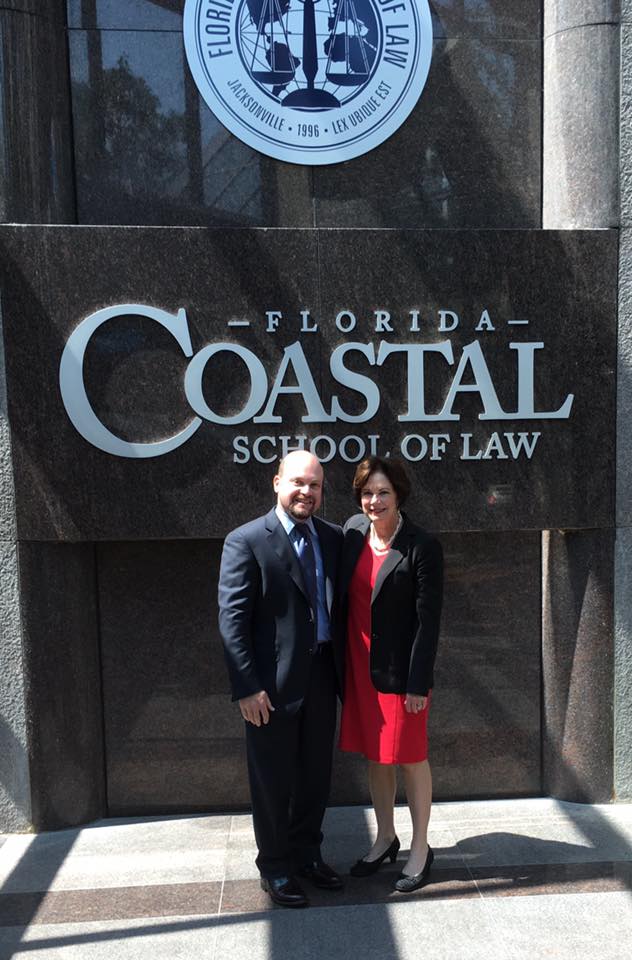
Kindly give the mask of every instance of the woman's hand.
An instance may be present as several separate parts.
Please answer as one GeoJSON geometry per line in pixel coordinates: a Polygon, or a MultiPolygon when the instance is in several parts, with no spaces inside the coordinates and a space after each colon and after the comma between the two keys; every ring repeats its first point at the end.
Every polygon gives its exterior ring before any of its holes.
{"type": "Polygon", "coordinates": [[[419,695],[410,694],[406,694],[405,701],[405,708],[408,713],[418,713],[422,711],[426,708],[428,697],[419,695]]]}

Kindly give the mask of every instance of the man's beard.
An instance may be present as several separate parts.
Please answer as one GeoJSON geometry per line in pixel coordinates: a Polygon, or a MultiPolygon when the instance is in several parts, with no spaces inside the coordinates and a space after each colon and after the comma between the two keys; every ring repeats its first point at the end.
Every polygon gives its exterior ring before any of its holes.
{"type": "Polygon", "coordinates": [[[308,504],[303,501],[293,501],[288,508],[288,513],[295,519],[299,520],[299,521],[308,519],[314,511],[315,505],[313,501],[308,504]]]}

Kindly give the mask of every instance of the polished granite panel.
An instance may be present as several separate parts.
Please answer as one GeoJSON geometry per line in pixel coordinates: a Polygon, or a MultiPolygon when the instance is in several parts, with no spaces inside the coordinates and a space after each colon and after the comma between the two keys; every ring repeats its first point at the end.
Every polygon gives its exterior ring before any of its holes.
{"type": "MultiPolygon", "coordinates": [[[[58,384],[58,369],[65,341],[78,322],[97,309],[109,304],[150,303],[174,313],[185,306],[194,353],[210,342],[234,342],[250,350],[272,372],[281,364],[283,348],[298,339],[294,330],[265,334],[265,312],[276,308],[292,318],[307,304],[317,304],[316,237],[312,232],[272,231],[66,230],[34,231],[6,228],[13,241],[3,249],[5,304],[4,328],[7,346],[8,388],[14,463],[24,510],[17,528],[21,537],[40,539],[129,539],[222,536],[231,528],[273,506],[273,463],[243,465],[234,461],[233,438],[247,433],[292,437],[304,431],[302,398],[281,395],[275,407],[283,424],[216,426],[206,421],[178,452],[144,460],[112,456],[87,443],[73,428],[63,407],[58,384]],[[230,329],[228,322],[242,318],[252,321],[249,328],[230,329]],[[38,453],[42,441],[47,449],[43,461],[38,453]],[[24,270],[24,257],[33,265],[24,270]]],[[[154,321],[125,317],[100,330],[89,343],[84,369],[91,402],[109,428],[128,440],[140,442],[176,434],[195,418],[183,395],[183,375],[188,362],[174,340],[154,321]]],[[[249,394],[244,364],[233,354],[220,354],[209,361],[202,381],[206,400],[220,417],[240,411],[249,394]]],[[[318,380],[321,341],[316,336],[304,342],[303,354],[318,380]]],[[[276,459],[273,447],[265,444],[261,454],[276,459]]]]}
{"type": "MultiPolygon", "coordinates": [[[[249,806],[242,719],[230,698],[217,624],[216,590],[221,543],[217,541],[105,544],[98,546],[98,563],[109,815],[156,813],[190,809],[219,810],[249,806]]],[[[540,790],[540,539],[538,534],[504,534],[442,536],[446,557],[446,600],[430,735],[436,798],[538,794],[540,790]]],[[[331,803],[368,802],[365,763],[360,757],[336,753],[331,803]]]]}
{"type": "MultiPolygon", "coordinates": [[[[122,886],[99,891],[85,890],[11,894],[0,894],[0,927],[68,923],[88,923],[150,917],[205,916],[214,913],[232,917],[271,912],[275,907],[256,879],[238,879],[221,882],[173,883],[145,886],[122,886]]],[[[428,883],[406,898],[406,903],[434,899],[458,899],[569,894],[602,893],[628,890],[632,879],[630,864],[625,862],[607,862],[592,864],[508,866],[501,868],[440,867],[435,863],[428,883]]],[[[401,902],[401,896],[392,887],[400,865],[394,868],[385,867],[374,876],[362,879],[347,878],[344,890],[334,894],[313,888],[309,890],[310,906],[323,908],[401,902]]]]}
{"type": "Polygon", "coordinates": [[[539,42],[514,42],[495,39],[436,41],[432,64],[424,92],[408,120],[382,146],[348,163],[316,168],[313,175],[317,226],[386,227],[534,227],[540,226],[541,76],[541,46],[539,42]]]}
{"type": "MultiPolygon", "coordinates": [[[[326,463],[325,515],[339,522],[355,510],[349,491],[355,462],[374,442],[377,452],[406,453],[415,483],[409,511],[420,521],[437,530],[533,529],[606,526],[612,523],[613,493],[616,235],[609,232],[267,231],[3,228],[0,232],[4,266],[6,359],[19,537],[31,539],[163,539],[217,537],[271,506],[274,460],[289,445],[309,442],[326,463]],[[228,425],[202,421],[191,439],[167,455],[141,459],[106,454],[79,436],[63,408],[58,383],[59,362],[65,341],[80,320],[106,304],[148,302],[173,313],[185,306],[194,354],[209,343],[230,341],[248,349],[267,369],[267,417],[228,425]],[[471,393],[472,363],[462,361],[465,346],[476,361],[481,390],[488,375],[500,405],[490,416],[518,409],[518,352],[510,343],[534,343],[535,411],[557,411],[572,392],[574,399],[569,419],[478,419],[483,410],[478,390],[471,393]],[[407,362],[400,352],[371,364],[381,342],[443,348],[425,358],[424,410],[416,399],[411,422],[398,420],[409,408],[407,362]],[[348,343],[362,344],[369,357],[355,349],[343,359],[349,371],[373,379],[378,408],[367,422],[356,422],[367,407],[359,391],[335,381],[328,371],[332,351],[348,343]],[[303,354],[308,365],[301,373],[303,387],[316,386],[309,406],[311,422],[301,393],[269,398],[273,387],[292,391],[297,367],[277,376],[289,356],[300,362],[303,354]],[[451,419],[436,420],[455,379],[460,384],[451,419]],[[334,321],[341,310],[353,311],[358,324],[351,334],[341,333],[334,321]],[[439,310],[450,310],[461,322],[452,333],[438,330],[439,310]],[[376,331],[375,310],[390,310],[392,333],[376,331]],[[266,333],[266,311],[281,312],[276,332],[266,333]],[[336,396],[338,422],[325,422],[336,396]],[[419,333],[410,330],[413,310],[419,310],[419,333]],[[251,322],[249,327],[229,328],[230,318],[251,322]],[[309,310],[306,331],[301,333],[302,310],[309,310]]],[[[174,340],[155,321],[122,317],[101,328],[89,343],[84,366],[86,388],[94,409],[108,428],[127,441],[146,442],[176,435],[194,418],[182,391],[187,360],[174,340]]],[[[206,401],[219,417],[239,416],[251,390],[243,361],[226,352],[209,360],[202,383],[206,401]]],[[[531,348],[522,348],[523,411],[527,402],[531,348]]]]}
{"type": "Polygon", "coordinates": [[[0,927],[34,924],[57,923],[85,923],[147,917],[165,917],[207,915],[219,912],[223,884],[216,882],[210,882],[157,884],[149,886],[123,886],[101,890],[84,890],[43,892],[0,895],[0,927]]]}
{"type": "Polygon", "coordinates": [[[69,39],[79,223],[170,224],[248,226],[312,226],[311,171],[299,166],[278,163],[247,146],[227,131],[201,100],[186,64],[181,34],[155,31],[70,31],[69,39]]]}
{"type": "Polygon", "coordinates": [[[613,798],[613,656],[614,535],[612,531],[552,531],[545,532],[543,543],[543,601],[542,652],[545,731],[543,750],[545,791],[556,798],[586,803],[609,803],[613,798]]]}
{"type": "MultiPolygon", "coordinates": [[[[541,793],[540,698],[540,538],[538,534],[442,534],[445,557],[445,600],[429,727],[430,760],[433,773],[433,793],[436,799],[448,799],[537,794],[541,793]]],[[[357,756],[337,754],[331,802],[369,802],[364,762],[357,756]]],[[[400,782],[399,798],[406,799],[400,782]]]]}
{"type": "Polygon", "coordinates": [[[19,543],[20,593],[29,733],[29,752],[32,804],[32,822],[35,830],[62,828],[89,821],[105,814],[105,797],[100,667],[98,645],[97,602],[95,591],[94,547],[90,544],[23,543],[19,543]]]}
{"type": "MultiPolygon", "coordinates": [[[[368,407],[362,391],[341,386],[324,371],[323,397],[334,395],[349,420],[329,425],[327,432],[341,444],[343,436],[357,436],[359,441],[346,441],[352,459],[364,449],[395,456],[407,455],[413,480],[410,513],[430,529],[459,530],[600,526],[612,524],[613,499],[616,241],[613,232],[572,232],[328,231],[319,233],[320,272],[327,280],[321,291],[323,357],[347,343],[374,344],[375,356],[352,351],[344,359],[345,367],[363,377],[369,374],[381,387],[378,414],[367,422],[354,422],[368,407]],[[459,420],[432,420],[444,407],[466,348],[474,358],[479,346],[502,411],[518,410],[518,352],[511,343],[542,344],[534,353],[535,411],[557,412],[571,393],[574,397],[569,419],[478,419],[485,412],[478,391],[466,392],[473,379],[470,362],[451,411],[459,420]],[[378,360],[381,341],[397,346],[418,342],[453,353],[454,364],[436,352],[425,355],[423,368],[408,374],[408,362],[402,351],[378,360]],[[351,334],[341,334],[334,321],[342,310],[352,311],[357,323],[351,334]],[[450,310],[461,322],[452,332],[440,331],[440,310],[450,310]],[[391,332],[381,325],[375,311],[390,311],[391,332]],[[419,333],[411,332],[413,310],[418,310],[419,333]],[[410,399],[411,387],[421,383],[420,398],[410,399]],[[397,419],[407,415],[412,401],[414,418],[408,421],[397,419]],[[486,329],[488,318],[496,329],[486,329]]],[[[339,522],[356,509],[351,496],[352,464],[336,464],[326,496],[327,516],[339,522]]],[[[457,322],[448,313],[445,328],[457,322]]]]}
{"type": "Polygon", "coordinates": [[[0,8],[0,220],[6,222],[75,222],[71,145],[71,116],[68,87],[66,38],[62,20],[52,23],[46,17],[26,15],[18,10],[8,10],[0,8]]]}
{"type": "Polygon", "coordinates": [[[221,548],[220,541],[173,542],[161,543],[103,544],[98,547],[99,606],[100,610],[109,815],[118,815],[192,809],[233,809],[248,804],[242,723],[237,706],[232,704],[217,623],[217,581],[221,548]]]}
{"type": "Polygon", "coordinates": [[[540,694],[541,678],[540,660],[541,598],[540,535],[535,533],[503,534],[443,535],[446,577],[442,633],[436,668],[436,691],[429,727],[435,798],[487,796],[536,795],[541,792],[540,694]]]}

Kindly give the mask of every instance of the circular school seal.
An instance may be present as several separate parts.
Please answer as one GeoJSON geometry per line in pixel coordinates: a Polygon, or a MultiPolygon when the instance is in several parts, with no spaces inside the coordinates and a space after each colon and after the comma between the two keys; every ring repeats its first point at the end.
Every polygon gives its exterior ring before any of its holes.
{"type": "Polygon", "coordinates": [[[311,165],[330,164],[348,160],[370,151],[396,131],[412,111],[425,85],[432,55],[432,24],[428,0],[186,0],[184,12],[184,40],[188,62],[199,91],[217,118],[237,137],[262,153],[284,161],[311,165]]]}

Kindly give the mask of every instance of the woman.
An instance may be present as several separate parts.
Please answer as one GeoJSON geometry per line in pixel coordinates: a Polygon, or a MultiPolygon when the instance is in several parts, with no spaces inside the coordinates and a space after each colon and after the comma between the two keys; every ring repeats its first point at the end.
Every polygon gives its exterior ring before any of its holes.
{"type": "Polygon", "coordinates": [[[396,787],[396,764],[402,767],[413,832],[408,859],[394,887],[403,892],[415,890],[426,881],[434,856],[427,842],[432,785],[427,753],[427,724],[442,600],[442,551],[439,542],[399,512],[411,489],[404,466],[395,460],[371,457],[358,464],[352,487],[363,514],[354,516],[346,523],[342,567],[342,593],[347,625],[347,666],[340,740],[341,750],[363,753],[369,762],[369,785],[377,823],[377,835],[371,850],[350,869],[353,876],[372,875],[387,858],[395,862],[400,844],[393,825],[396,787]]]}

